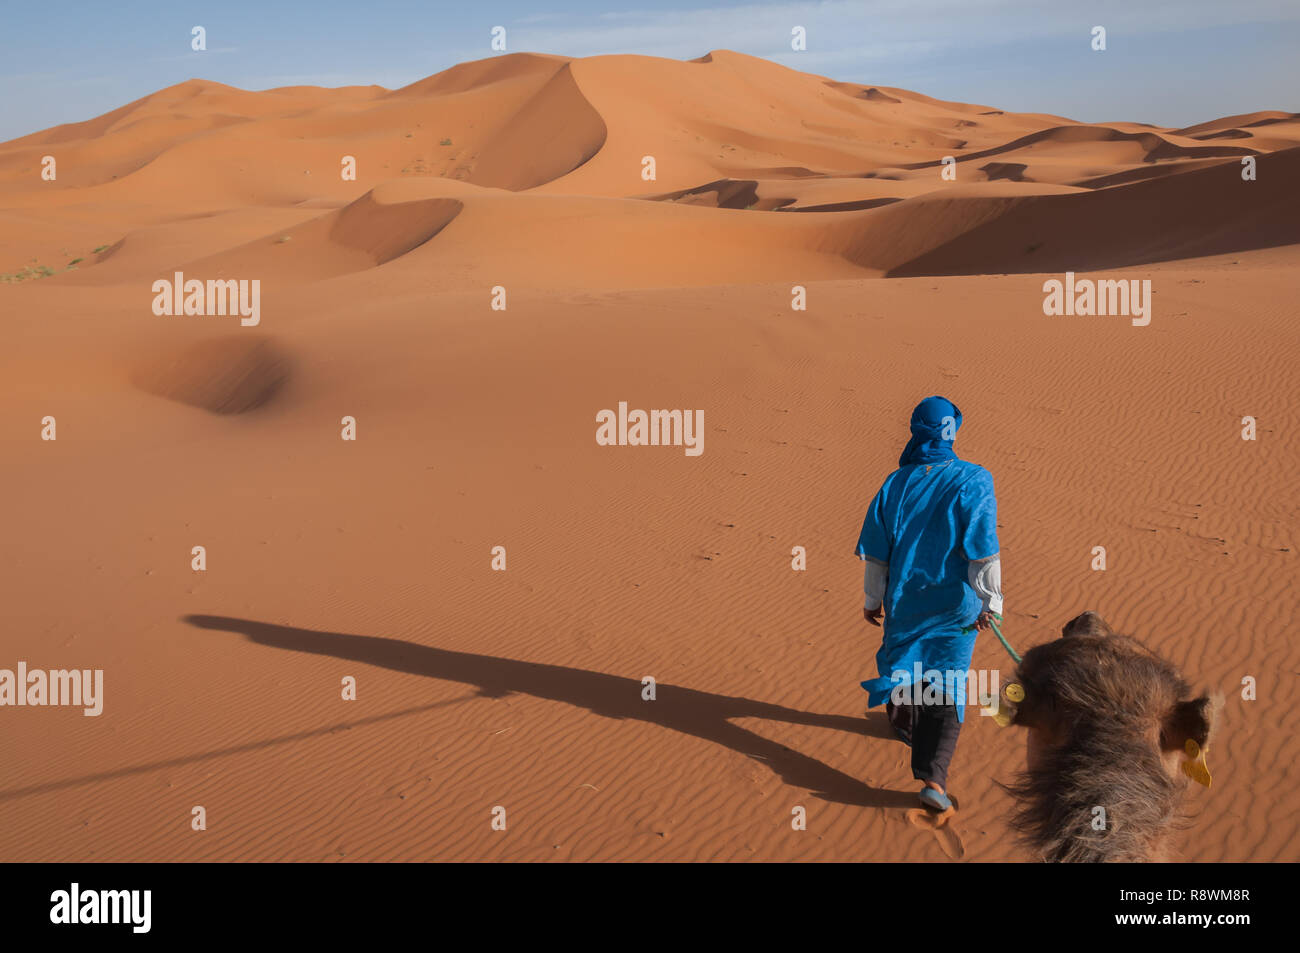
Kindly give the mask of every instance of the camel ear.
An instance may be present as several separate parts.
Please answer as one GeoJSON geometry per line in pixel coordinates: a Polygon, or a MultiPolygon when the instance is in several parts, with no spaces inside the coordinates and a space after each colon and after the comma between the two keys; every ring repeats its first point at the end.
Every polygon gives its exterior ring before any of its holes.
{"type": "Polygon", "coordinates": [[[1183,772],[1205,787],[1209,787],[1211,782],[1206,755],[1217,707],[1216,700],[1204,695],[1198,698],[1177,703],[1165,716],[1161,729],[1161,747],[1168,751],[1182,750],[1187,758],[1182,763],[1183,772]]]}
{"type": "Polygon", "coordinates": [[[1066,623],[1062,630],[1062,637],[1068,637],[1078,635],[1087,635],[1108,636],[1113,634],[1111,628],[1097,613],[1090,611],[1085,611],[1066,623]]]}
{"type": "Polygon", "coordinates": [[[1204,695],[1195,699],[1179,702],[1168,712],[1162,722],[1161,735],[1161,747],[1165,750],[1185,750],[1188,739],[1195,742],[1198,747],[1203,749],[1208,744],[1214,721],[1214,704],[1209,696],[1204,695]]]}

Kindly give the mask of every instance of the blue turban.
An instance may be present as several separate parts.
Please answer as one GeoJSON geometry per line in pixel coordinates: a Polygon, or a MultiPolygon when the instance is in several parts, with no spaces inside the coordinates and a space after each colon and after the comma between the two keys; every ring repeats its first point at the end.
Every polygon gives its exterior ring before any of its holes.
{"type": "Polygon", "coordinates": [[[917,464],[933,464],[955,459],[956,455],[952,447],[956,432],[962,422],[961,412],[952,402],[942,396],[931,396],[920,402],[913,411],[910,423],[911,437],[899,459],[899,467],[917,464]]]}

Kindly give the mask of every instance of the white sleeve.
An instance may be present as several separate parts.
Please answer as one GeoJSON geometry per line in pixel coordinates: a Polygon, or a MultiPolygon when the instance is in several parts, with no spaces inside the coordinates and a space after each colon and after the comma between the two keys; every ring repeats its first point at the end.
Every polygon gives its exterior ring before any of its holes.
{"type": "Polygon", "coordinates": [[[877,609],[882,606],[888,583],[888,566],[884,563],[865,556],[864,590],[866,598],[864,608],[872,610],[877,609]]]}
{"type": "Polygon", "coordinates": [[[968,582],[979,596],[986,611],[991,611],[1000,615],[1003,609],[1003,598],[1001,588],[1000,559],[998,553],[984,559],[970,561],[968,569],[968,582]]]}

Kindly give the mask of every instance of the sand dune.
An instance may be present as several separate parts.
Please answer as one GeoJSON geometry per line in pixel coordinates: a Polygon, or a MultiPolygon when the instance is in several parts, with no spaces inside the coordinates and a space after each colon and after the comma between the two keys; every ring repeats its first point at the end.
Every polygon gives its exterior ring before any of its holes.
{"type": "Polygon", "coordinates": [[[918,215],[902,218],[903,205],[880,210],[883,229],[916,230],[934,247],[912,259],[887,269],[891,275],[961,274],[1094,270],[1300,243],[1300,195],[1289,180],[1300,172],[1300,148],[1261,157],[1259,181],[1242,181],[1239,167],[1220,165],[1090,193],[996,199],[912,201],[916,204],[937,204],[928,223],[918,215]]]}
{"type": "MultiPolygon", "coordinates": [[[[1011,112],[802,73],[724,50],[691,61],[513,54],[461,65],[405,87],[241,89],[192,79],[98,117],[0,144],[0,292],[8,336],[0,354],[0,487],[11,506],[0,556],[6,608],[0,663],[104,668],[105,714],[31,708],[3,710],[0,859],[1021,860],[1001,788],[1024,762],[1023,741],[971,716],[950,782],[962,808],[943,830],[917,825],[907,754],[861,697],[879,635],[861,621],[860,565],[850,555],[866,502],[895,462],[915,400],[945,392],[967,415],[957,450],[992,469],[998,487],[1009,637],[1022,648],[1051,638],[1067,618],[1090,607],[1167,655],[1197,684],[1228,695],[1212,791],[1196,793],[1181,855],[1192,860],[1298,860],[1290,766],[1297,760],[1295,538],[1295,278],[1300,252],[1300,114],[1271,109],[1175,128],[1011,112]],[[595,445],[595,413],[618,404],[705,410],[705,452],[595,445]],[[1155,319],[1044,316],[1042,281],[1065,272],[1153,282],[1155,319]],[[154,281],[260,281],[260,316],[154,314],[154,281]],[[1259,701],[1239,700],[1242,677],[1259,679],[1259,701]],[[508,832],[490,829],[492,807],[508,809],[508,832]],[[194,805],[207,808],[208,831],[189,829],[194,805]],[[809,830],[790,829],[793,807],[808,808],[809,830]],[[1257,417],[1259,440],[1239,438],[1244,416],[1257,417]],[[1097,545],[1111,554],[1107,572],[1089,569],[1097,545]],[[507,547],[508,570],[492,571],[492,547],[507,547]],[[791,571],[792,547],[807,549],[808,570],[791,571]],[[343,677],[358,679],[357,701],[341,700],[343,677]],[[57,159],[57,180],[41,180],[43,156],[57,159]],[[644,676],[658,681],[657,701],[641,700],[644,676]]],[[[974,664],[1011,671],[998,645],[980,640],[974,664]]]]}
{"type": "Polygon", "coordinates": [[[339,210],[328,212],[273,237],[267,236],[216,255],[176,264],[195,273],[220,277],[254,273],[269,268],[283,280],[317,280],[381,265],[411,252],[439,234],[462,211],[462,203],[454,198],[420,196],[422,183],[397,181],[382,185],[339,210]]]}
{"type": "Polygon", "coordinates": [[[583,166],[600,151],[606,138],[606,127],[600,115],[586,100],[575,82],[570,67],[564,66],[552,77],[506,126],[489,140],[475,159],[473,172],[469,180],[481,185],[518,191],[547,183],[583,166]]]}
{"type": "Polygon", "coordinates": [[[1289,123],[1300,118],[1300,114],[1271,110],[1266,110],[1220,118],[1173,131],[1175,135],[1196,137],[1203,134],[1216,132],[1238,127],[1247,127],[1272,124],[1281,122],[1289,123]]]}

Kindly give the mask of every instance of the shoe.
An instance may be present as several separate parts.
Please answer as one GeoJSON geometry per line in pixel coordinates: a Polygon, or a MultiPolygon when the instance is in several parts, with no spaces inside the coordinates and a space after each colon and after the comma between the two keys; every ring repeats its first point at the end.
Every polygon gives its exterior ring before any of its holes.
{"type": "Polygon", "coordinates": [[[919,793],[919,799],[923,806],[935,811],[942,812],[952,809],[952,803],[947,795],[928,786],[924,786],[919,793]]]}

